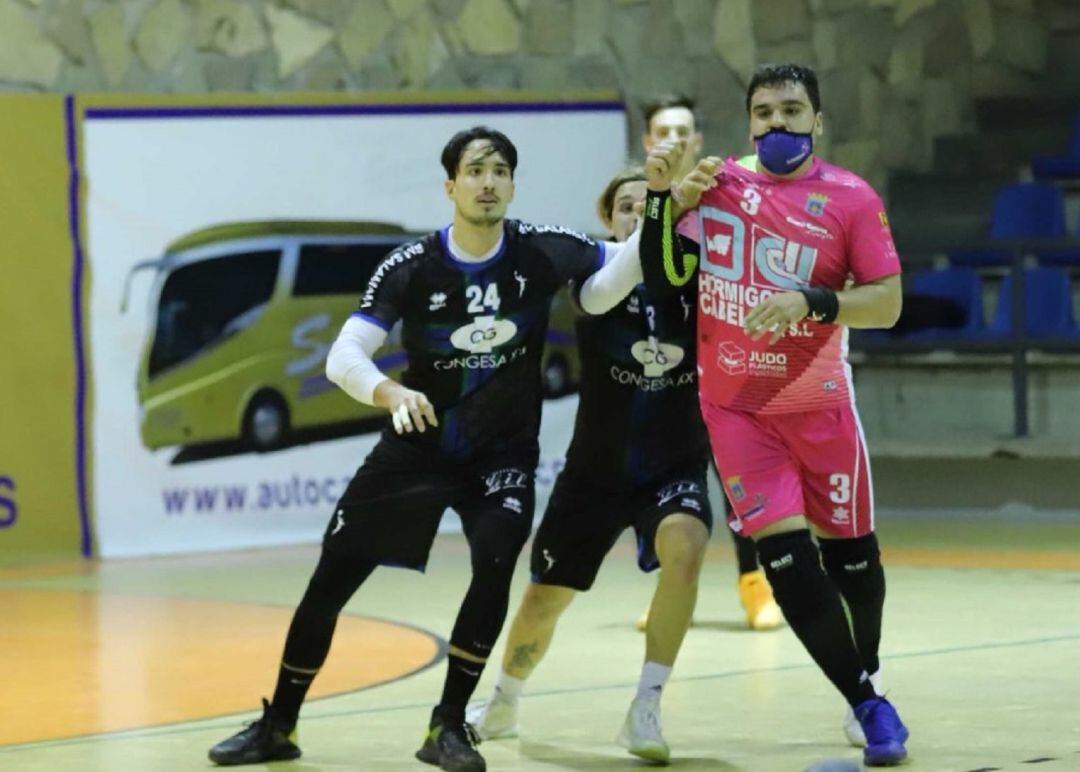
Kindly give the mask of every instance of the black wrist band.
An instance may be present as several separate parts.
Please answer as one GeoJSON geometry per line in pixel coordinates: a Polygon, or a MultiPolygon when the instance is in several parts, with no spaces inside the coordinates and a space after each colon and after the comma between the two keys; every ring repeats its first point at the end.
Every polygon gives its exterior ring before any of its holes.
{"type": "Polygon", "coordinates": [[[645,212],[645,217],[654,220],[662,220],[665,202],[671,196],[671,190],[656,191],[650,189],[646,191],[645,212]]]}
{"type": "Polygon", "coordinates": [[[831,323],[835,321],[839,311],[839,303],[836,293],[831,289],[823,287],[812,287],[798,291],[806,298],[809,308],[808,317],[814,321],[824,323],[831,323]]]}

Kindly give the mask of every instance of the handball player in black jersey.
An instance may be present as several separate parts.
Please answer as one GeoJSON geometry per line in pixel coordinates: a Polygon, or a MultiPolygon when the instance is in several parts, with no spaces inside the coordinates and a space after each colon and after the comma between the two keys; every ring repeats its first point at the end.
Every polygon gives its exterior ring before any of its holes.
{"type": "MultiPolygon", "coordinates": [[[[638,688],[617,741],[633,754],[656,762],[667,762],[670,752],[660,727],[660,697],[692,617],[697,594],[697,580],[713,521],[706,486],[708,442],[698,405],[695,357],[696,284],[688,284],[684,293],[656,300],[639,285],[626,299],[604,315],[583,317],[576,323],[582,370],[575,426],[566,461],[532,545],[531,581],[511,626],[501,670],[490,699],[469,710],[469,719],[483,740],[517,735],[518,701],[525,681],[548,649],[558,618],[579,591],[589,590],[605,557],[625,528],[633,527],[637,538],[637,562],[643,571],[662,570],[647,622],[645,662],[638,688]]],[[[643,169],[630,169],[612,179],[598,201],[599,216],[617,240],[624,241],[634,232],[646,187],[643,169]]]]}
{"type": "Polygon", "coordinates": [[[517,150],[504,134],[483,126],[456,133],[442,152],[446,193],[455,208],[452,225],[393,250],[375,269],[357,310],[344,326],[327,359],[327,376],[358,401],[387,409],[391,423],[355,475],[330,517],[318,564],[291,623],[272,700],[264,703],[263,718],[209,750],[210,759],[221,766],[299,758],[295,730],[306,691],[326,658],[339,612],[369,575],[382,564],[423,570],[441,517],[448,506],[460,515],[471,552],[472,579],[451,632],[446,681],[417,758],[452,772],[482,772],[486,767],[464,712],[506,616],[512,572],[532,525],[542,391],[540,364],[552,296],[570,281],[576,286],[581,308],[592,315],[606,313],[642,281],[636,238],[624,244],[601,242],[559,226],[535,226],[504,217],[513,197],[517,150]],[[372,358],[393,325],[399,322],[408,365],[400,384],[380,373],[372,358]]]}
{"type": "MultiPolygon", "coordinates": [[[[680,180],[694,173],[702,153],[704,137],[700,130],[695,101],[684,94],[675,92],[659,96],[643,105],[642,115],[646,130],[640,139],[646,156],[660,143],[670,141],[682,141],[686,143],[686,149],[675,172],[675,179],[680,180]]],[[[764,572],[759,564],[753,540],[726,528],[731,535],[738,573],[737,591],[746,616],[747,626],[753,630],[772,630],[782,623],[783,618],[764,572]]],[[[647,609],[636,622],[638,629],[645,631],[649,613],[647,609]]]]}

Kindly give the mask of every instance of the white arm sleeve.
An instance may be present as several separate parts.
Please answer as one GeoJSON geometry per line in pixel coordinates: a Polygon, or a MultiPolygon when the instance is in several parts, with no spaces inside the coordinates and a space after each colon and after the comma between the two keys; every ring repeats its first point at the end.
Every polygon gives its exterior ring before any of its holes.
{"type": "Polygon", "coordinates": [[[635,286],[643,281],[643,277],[639,257],[639,244],[641,232],[639,228],[623,243],[604,242],[605,258],[604,266],[590,276],[582,285],[579,296],[581,308],[587,313],[596,315],[605,313],[625,298],[635,286]]]}
{"type": "Polygon", "coordinates": [[[328,379],[336,384],[354,399],[365,404],[372,405],[374,388],[387,378],[374,363],[373,355],[383,343],[388,332],[377,325],[352,315],[344,324],[327,357],[326,372],[328,379]]]}

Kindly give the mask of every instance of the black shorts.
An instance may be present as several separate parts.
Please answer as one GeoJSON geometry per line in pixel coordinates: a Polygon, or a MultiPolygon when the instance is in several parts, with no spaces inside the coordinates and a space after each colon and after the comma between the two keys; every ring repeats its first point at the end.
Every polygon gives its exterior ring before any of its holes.
{"type": "Polygon", "coordinates": [[[385,434],[358,470],[334,510],[322,541],[325,550],[364,557],[380,564],[405,567],[423,571],[442,516],[447,508],[453,508],[461,518],[469,542],[476,523],[487,518],[498,518],[500,533],[504,527],[506,537],[519,542],[519,551],[530,535],[535,504],[534,478],[536,465],[535,452],[508,453],[496,459],[460,463],[436,455],[385,434]]]}
{"type": "Polygon", "coordinates": [[[637,538],[639,567],[648,573],[660,565],[655,552],[655,535],[661,521],[673,513],[684,513],[700,519],[711,533],[713,521],[706,480],[705,461],[677,470],[633,491],[621,495],[590,485],[587,473],[564,470],[556,482],[547,508],[533,542],[530,567],[533,581],[542,584],[562,586],[584,591],[590,589],[604,559],[624,529],[633,526],[637,538]]]}

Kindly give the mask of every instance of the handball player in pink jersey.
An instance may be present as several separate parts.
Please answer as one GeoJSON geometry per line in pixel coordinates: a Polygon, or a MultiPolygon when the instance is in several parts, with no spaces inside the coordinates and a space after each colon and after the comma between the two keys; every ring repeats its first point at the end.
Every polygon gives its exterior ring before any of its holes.
{"type": "Polygon", "coordinates": [[[864,761],[874,767],[903,762],[908,731],[880,691],[879,648],[885,582],[874,527],[871,477],[864,436],[855,410],[850,368],[846,360],[848,328],[888,328],[895,324],[901,309],[900,265],[882,202],[870,186],[855,174],[816,158],[812,144],[823,128],[816,74],[801,65],[759,67],[749,85],[746,102],[756,154],[740,159],[706,158],[670,193],[676,164],[667,146],[651,154],[646,164],[649,188],[641,247],[648,287],[680,288],[698,270],[698,366],[701,407],[731,511],[730,528],[755,540],[759,557],[785,618],[814,660],[851,706],[843,726],[851,743],[865,746],[864,761]],[[676,222],[677,211],[691,210],[676,222]]]}

